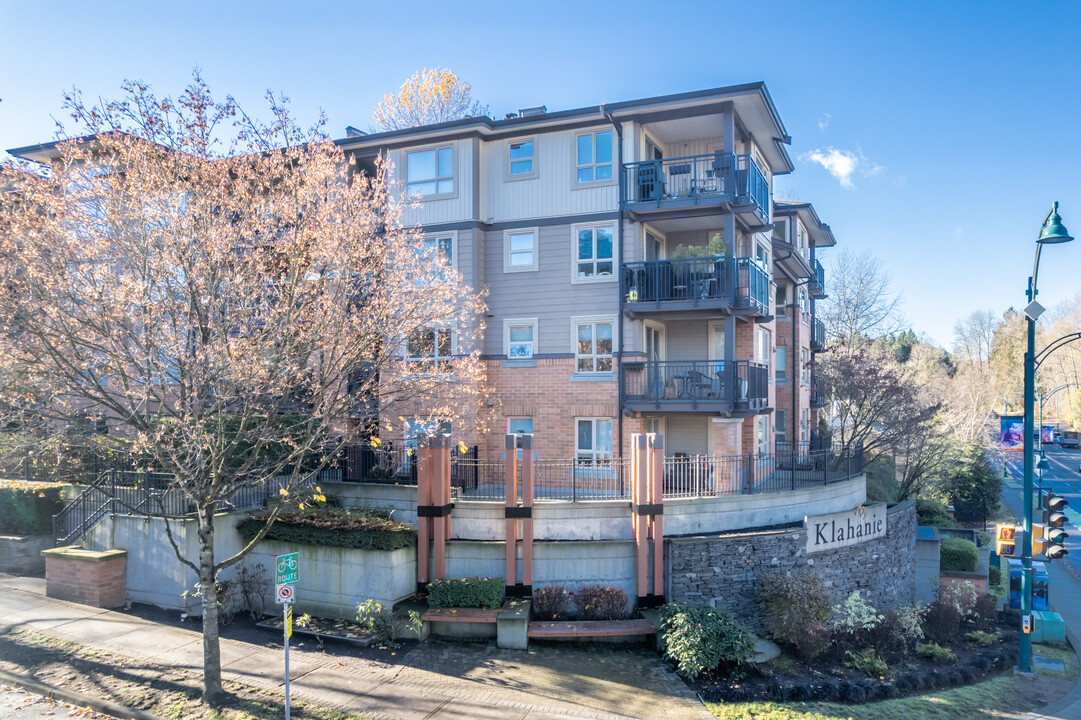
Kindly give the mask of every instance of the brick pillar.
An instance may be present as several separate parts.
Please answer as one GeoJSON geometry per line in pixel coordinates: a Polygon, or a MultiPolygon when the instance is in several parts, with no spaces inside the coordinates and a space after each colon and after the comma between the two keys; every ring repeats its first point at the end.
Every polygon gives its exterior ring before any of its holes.
{"type": "Polygon", "coordinates": [[[113,550],[98,552],[86,550],[78,545],[44,550],[46,569],[46,596],[102,608],[120,607],[126,603],[126,550],[113,550]]]}

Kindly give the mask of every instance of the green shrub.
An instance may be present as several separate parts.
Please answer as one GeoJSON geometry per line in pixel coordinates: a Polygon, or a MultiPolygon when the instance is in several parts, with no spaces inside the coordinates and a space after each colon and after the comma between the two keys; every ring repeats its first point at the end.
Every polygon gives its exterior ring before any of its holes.
{"type": "Polygon", "coordinates": [[[739,666],[753,658],[755,643],[753,635],[740,623],[723,610],[707,606],[681,603],[672,603],[662,606],[659,616],[661,639],[666,657],[675,663],[678,672],[691,680],[704,671],[716,668],[722,664],[739,666]]]}
{"type": "MultiPolygon", "coordinates": [[[[265,538],[287,543],[372,550],[392,550],[416,546],[416,530],[410,526],[391,519],[389,513],[369,510],[347,510],[329,507],[320,507],[282,514],[270,528],[265,538]]],[[[244,541],[249,542],[255,537],[266,521],[265,516],[257,515],[238,523],[237,529],[244,541]]]]}
{"type": "MultiPolygon", "coordinates": [[[[357,606],[357,621],[367,629],[377,644],[382,647],[398,648],[399,644],[394,641],[394,620],[392,612],[386,608],[379,602],[369,598],[357,606]]],[[[406,626],[409,631],[419,634],[422,628],[419,612],[410,610],[406,622],[406,626]]],[[[310,616],[306,616],[310,620],[310,616]]]]}
{"type": "Polygon", "coordinates": [[[867,674],[869,677],[884,676],[888,671],[888,666],[886,662],[880,658],[873,648],[867,648],[858,653],[848,651],[843,662],[845,666],[867,674]]]}
{"type": "Polygon", "coordinates": [[[944,665],[956,663],[957,657],[955,653],[949,649],[932,642],[933,643],[921,644],[917,646],[917,652],[920,656],[931,660],[938,665],[944,665]]]}
{"type": "Polygon", "coordinates": [[[977,630],[968,633],[964,636],[972,643],[980,647],[989,647],[997,642],[999,638],[998,634],[994,632],[988,632],[977,630]]]}
{"type": "Polygon", "coordinates": [[[771,575],[763,578],[758,585],[757,592],[759,600],[765,605],[767,612],[766,620],[774,639],[793,645],[798,645],[805,628],[813,624],[823,624],[829,618],[831,607],[829,595],[820,575],[812,571],[787,575],[771,575]]]}
{"type": "Polygon", "coordinates": [[[435,580],[427,584],[429,608],[448,608],[452,607],[469,608],[482,608],[495,609],[501,606],[504,587],[503,578],[483,577],[435,580]]]}
{"type": "Polygon", "coordinates": [[[962,525],[949,516],[946,506],[941,502],[934,500],[921,498],[916,500],[917,518],[919,525],[926,526],[931,526],[943,528],[960,528],[962,525]]]}
{"type": "Polygon", "coordinates": [[[47,483],[12,481],[0,481],[0,534],[11,535],[48,535],[52,533],[52,517],[61,511],[64,505],[61,495],[62,485],[47,483]]]}
{"type": "Polygon", "coordinates": [[[965,539],[947,537],[940,540],[940,569],[944,572],[972,572],[976,570],[979,564],[979,551],[974,542],[965,539]]]}
{"type": "Polygon", "coordinates": [[[831,622],[831,627],[836,631],[852,635],[872,629],[882,621],[884,616],[877,613],[874,607],[867,601],[863,599],[858,590],[851,593],[844,603],[833,606],[832,610],[834,617],[831,622]]]}
{"type": "Polygon", "coordinates": [[[991,594],[994,594],[992,590],[1000,585],[1002,577],[1001,570],[999,566],[995,564],[991,564],[989,567],[989,575],[988,584],[992,591],[991,594]]]}

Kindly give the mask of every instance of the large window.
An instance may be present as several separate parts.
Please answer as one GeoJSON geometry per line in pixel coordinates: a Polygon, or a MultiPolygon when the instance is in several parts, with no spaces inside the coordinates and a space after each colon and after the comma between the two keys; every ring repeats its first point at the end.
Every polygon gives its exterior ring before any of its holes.
{"type": "Polygon", "coordinates": [[[576,459],[579,464],[590,465],[603,464],[612,457],[613,420],[609,418],[576,418],[576,459]]]}
{"type": "Polygon", "coordinates": [[[533,417],[508,417],[507,432],[516,436],[516,446],[518,459],[522,459],[523,455],[522,448],[522,436],[526,434],[533,435],[533,417]]]}
{"type": "Polygon", "coordinates": [[[505,272],[525,272],[538,270],[537,228],[529,228],[504,232],[504,268],[505,272]]]}
{"type": "Polygon", "coordinates": [[[611,130],[581,134],[577,138],[577,183],[584,183],[609,180],[613,179],[613,134],[611,130]]]}
{"type": "Polygon", "coordinates": [[[577,246],[575,258],[575,278],[580,281],[601,280],[610,280],[614,278],[613,267],[613,240],[614,228],[610,225],[601,226],[575,227],[574,230],[577,246]]]}
{"type": "Polygon", "coordinates": [[[507,174],[509,179],[522,179],[535,177],[535,145],[532,139],[509,143],[508,167],[507,174]]]}
{"type": "Polygon", "coordinates": [[[446,369],[452,356],[453,350],[453,332],[449,329],[427,329],[415,332],[408,337],[406,344],[406,361],[412,363],[430,363],[435,369],[446,369]]]}
{"type": "Polygon", "coordinates": [[[421,196],[448,195],[454,193],[454,166],[453,148],[448,146],[406,153],[406,171],[407,191],[411,194],[417,194],[421,196]]]}
{"type": "Polygon", "coordinates": [[[528,319],[509,319],[504,321],[504,353],[509,360],[519,360],[532,359],[534,355],[537,335],[538,318],[528,319]]]}
{"type": "Polygon", "coordinates": [[[612,361],[614,321],[610,320],[602,321],[579,321],[574,322],[576,367],[577,373],[610,373],[614,370],[612,361]]]}
{"type": "Polygon", "coordinates": [[[778,383],[787,381],[787,347],[778,345],[775,349],[775,378],[778,383]]]}

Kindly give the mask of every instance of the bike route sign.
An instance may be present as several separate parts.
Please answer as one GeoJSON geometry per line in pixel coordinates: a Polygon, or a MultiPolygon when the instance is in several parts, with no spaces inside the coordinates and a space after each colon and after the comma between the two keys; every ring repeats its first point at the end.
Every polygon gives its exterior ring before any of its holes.
{"type": "Polygon", "coordinates": [[[299,567],[298,558],[298,553],[292,553],[276,557],[276,567],[275,584],[280,585],[289,584],[298,582],[298,571],[299,567]]]}

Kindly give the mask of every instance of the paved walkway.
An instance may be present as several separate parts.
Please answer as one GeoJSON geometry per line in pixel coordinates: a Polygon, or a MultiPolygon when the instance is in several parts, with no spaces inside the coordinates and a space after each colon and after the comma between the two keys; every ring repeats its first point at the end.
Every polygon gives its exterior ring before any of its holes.
{"type": "MultiPolygon", "coordinates": [[[[629,718],[707,720],[712,716],[678,677],[665,671],[653,652],[592,647],[538,648],[528,651],[500,650],[491,643],[454,644],[435,640],[418,645],[406,655],[401,666],[296,649],[290,653],[292,694],[312,703],[372,717],[397,720],[469,718],[477,720],[593,719],[598,720],[625,720],[629,718]]],[[[0,627],[19,627],[134,659],[201,671],[202,653],[199,632],[162,625],[128,615],[44,597],[44,579],[0,575],[0,627]]],[[[257,687],[279,689],[283,686],[282,650],[225,639],[221,641],[223,677],[257,687]]]]}

